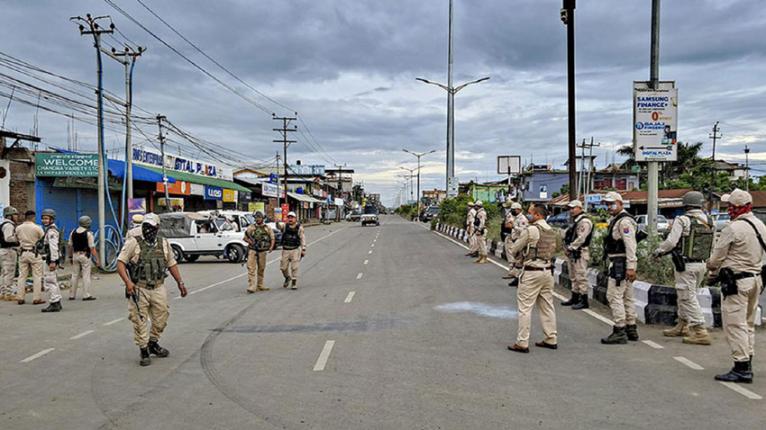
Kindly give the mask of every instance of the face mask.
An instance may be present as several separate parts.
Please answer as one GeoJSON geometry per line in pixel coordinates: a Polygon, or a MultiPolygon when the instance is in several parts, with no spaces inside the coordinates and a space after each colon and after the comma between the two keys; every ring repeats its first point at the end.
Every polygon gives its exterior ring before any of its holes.
{"type": "Polygon", "coordinates": [[[157,227],[152,226],[149,224],[142,224],[142,234],[144,239],[147,243],[152,244],[156,243],[156,241],[159,230],[157,227]]]}
{"type": "Polygon", "coordinates": [[[534,219],[532,215],[528,214],[527,213],[526,217],[528,221],[533,221],[533,219],[534,219]]]}

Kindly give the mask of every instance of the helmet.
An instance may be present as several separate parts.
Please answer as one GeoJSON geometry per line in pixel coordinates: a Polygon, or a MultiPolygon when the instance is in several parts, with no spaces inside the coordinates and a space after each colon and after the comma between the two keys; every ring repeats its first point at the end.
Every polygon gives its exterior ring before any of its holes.
{"type": "Polygon", "coordinates": [[[144,215],[142,214],[137,213],[132,216],[132,221],[134,225],[137,225],[142,223],[144,219],[144,215]]]}
{"type": "Polygon", "coordinates": [[[264,218],[264,213],[261,211],[257,211],[254,213],[254,217],[257,218],[264,218]]]}
{"type": "Polygon", "coordinates": [[[19,214],[16,208],[12,206],[8,206],[3,209],[3,217],[7,218],[11,216],[19,214]]]}
{"type": "Polygon", "coordinates": [[[703,193],[696,191],[690,191],[683,195],[682,202],[685,207],[703,208],[704,203],[705,199],[703,193]]]}
{"type": "Polygon", "coordinates": [[[57,218],[56,217],[56,213],[55,210],[48,208],[44,209],[43,209],[41,213],[41,217],[47,216],[53,219],[57,218]]]}
{"type": "Polygon", "coordinates": [[[146,224],[147,224],[153,227],[158,227],[160,223],[160,219],[159,216],[153,213],[149,213],[144,216],[144,218],[141,225],[146,224]]]}
{"type": "Polygon", "coordinates": [[[80,227],[86,228],[90,228],[92,221],[91,217],[90,217],[86,215],[82,216],[78,219],[78,223],[80,227]]]}
{"type": "Polygon", "coordinates": [[[520,203],[516,202],[515,202],[511,205],[511,209],[514,210],[522,210],[522,207],[520,203]]]}
{"type": "Polygon", "coordinates": [[[475,203],[475,206],[479,207],[483,207],[483,202],[481,200],[477,200],[475,203]]]}

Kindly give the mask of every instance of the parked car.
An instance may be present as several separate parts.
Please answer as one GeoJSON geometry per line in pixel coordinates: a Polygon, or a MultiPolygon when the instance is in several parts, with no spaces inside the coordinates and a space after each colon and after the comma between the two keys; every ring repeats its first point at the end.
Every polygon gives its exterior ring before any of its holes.
{"type": "Polygon", "coordinates": [[[570,217],[569,212],[561,212],[561,213],[554,215],[549,216],[546,221],[549,225],[558,227],[563,228],[567,228],[570,223],[570,217]]]}
{"type": "Polygon", "coordinates": [[[422,212],[420,216],[420,221],[425,222],[430,222],[433,218],[438,217],[439,213],[440,210],[438,206],[429,206],[428,208],[423,211],[422,212]]]}
{"type": "Polygon", "coordinates": [[[356,222],[360,221],[362,215],[361,211],[356,210],[346,215],[346,220],[352,222],[356,222]]]}
{"type": "MultiPolygon", "coordinates": [[[[233,225],[236,231],[244,232],[248,226],[255,223],[255,218],[253,214],[246,211],[224,210],[217,210],[213,211],[206,210],[196,212],[206,216],[218,216],[223,217],[233,225]]],[[[263,221],[274,231],[276,242],[277,249],[281,243],[281,239],[282,233],[277,224],[266,217],[263,221]]]]}
{"type": "MultiPolygon", "coordinates": [[[[656,218],[657,228],[657,233],[664,234],[669,232],[671,224],[665,216],[658,214],[656,218]]],[[[635,218],[638,225],[638,229],[644,231],[648,232],[647,219],[647,215],[640,215],[635,218]]]]}
{"type": "Polygon", "coordinates": [[[234,264],[243,261],[246,257],[247,244],[244,240],[244,232],[235,230],[234,226],[223,217],[219,216],[185,212],[160,214],[160,232],[169,242],[173,251],[175,259],[179,262],[187,261],[193,262],[203,255],[210,255],[218,257],[224,257],[234,264]]]}
{"type": "Polygon", "coordinates": [[[722,231],[725,226],[731,221],[730,215],[727,213],[720,213],[718,214],[713,216],[716,231],[722,231]]]}

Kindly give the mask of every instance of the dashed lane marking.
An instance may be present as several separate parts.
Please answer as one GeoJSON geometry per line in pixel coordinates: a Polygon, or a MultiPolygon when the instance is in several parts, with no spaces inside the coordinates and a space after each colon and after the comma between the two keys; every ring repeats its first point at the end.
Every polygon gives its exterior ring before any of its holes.
{"type": "Polygon", "coordinates": [[[641,342],[649,346],[654,349],[664,349],[664,347],[660,345],[653,341],[649,340],[644,340],[641,342]]]}
{"type": "Polygon", "coordinates": [[[95,330],[88,330],[71,337],[70,336],[70,340],[76,340],[86,336],[90,334],[95,332],[95,330]]]}
{"type": "Polygon", "coordinates": [[[103,326],[109,326],[117,323],[120,322],[125,319],[124,317],[122,318],[118,318],[114,320],[104,323],[103,326]]]}
{"type": "Polygon", "coordinates": [[[682,356],[675,356],[674,359],[679,362],[694,370],[704,370],[704,368],[696,363],[682,356]]]}
{"type": "Polygon", "coordinates": [[[612,326],[614,325],[613,321],[612,321],[605,317],[589,309],[583,309],[582,311],[587,314],[600,321],[608,325],[612,326]]]}
{"type": "Polygon", "coordinates": [[[361,272],[359,273],[358,274],[356,278],[358,280],[362,278],[363,277],[363,273],[361,272]]]}
{"type": "Polygon", "coordinates": [[[327,340],[319,356],[313,369],[313,371],[322,371],[324,370],[330,355],[334,346],[335,342],[334,340],[327,340]]]}
{"type": "Polygon", "coordinates": [[[21,363],[26,363],[30,362],[47,354],[55,350],[55,348],[49,348],[41,351],[26,358],[22,360],[21,359],[21,363]]]}
{"type": "Polygon", "coordinates": [[[355,291],[350,291],[344,301],[344,303],[351,303],[352,300],[355,295],[355,291]]]}
{"type": "Polygon", "coordinates": [[[363,264],[366,265],[368,264],[369,260],[365,260],[363,264]]]}
{"type": "Polygon", "coordinates": [[[368,254],[372,254],[373,252],[371,249],[368,253],[368,254]]]}
{"type": "Polygon", "coordinates": [[[375,244],[373,243],[372,242],[371,247],[374,248],[375,244]]]}
{"type": "Polygon", "coordinates": [[[744,388],[736,383],[719,381],[723,385],[732,390],[752,400],[762,400],[761,396],[751,391],[744,388]]]}

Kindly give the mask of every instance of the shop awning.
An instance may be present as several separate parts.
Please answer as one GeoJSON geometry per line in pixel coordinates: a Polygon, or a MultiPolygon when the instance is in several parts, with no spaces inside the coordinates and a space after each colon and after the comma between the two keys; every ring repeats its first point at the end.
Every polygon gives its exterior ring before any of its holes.
{"type": "MultiPolygon", "coordinates": [[[[157,173],[142,166],[134,164],[132,165],[133,173],[133,180],[139,181],[150,182],[154,183],[163,181],[162,175],[161,173],[157,173]]],[[[121,160],[108,159],[108,170],[111,175],[118,178],[123,178],[127,169],[126,168],[126,163],[121,160]]],[[[168,183],[174,183],[175,179],[168,177],[168,183]]]]}
{"type": "Polygon", "coordinates": [[[307,195],[290,192],[288,192],[287,195],[292,198],[299,201],[303,202],[314,203],[321,203],[319,204],[325,203],[325,200],[319,200],[307,195]]]}
{"type": "MultiPolygon", "coordinates": [[[[243,186],[227,180],[183,172],[172,170],[168,170],[166,173],[169,178],[173,178],[177,181],[183,181],[197,184],[213,186],[228,189],[244,192],[250,192],[249,188],[243,186]]],[[[152,171],[162,174],[162,169],[159,167],[141,166],[152,171]]],[[[161,177],[158,182],[162,181],[161,177]]]]}

